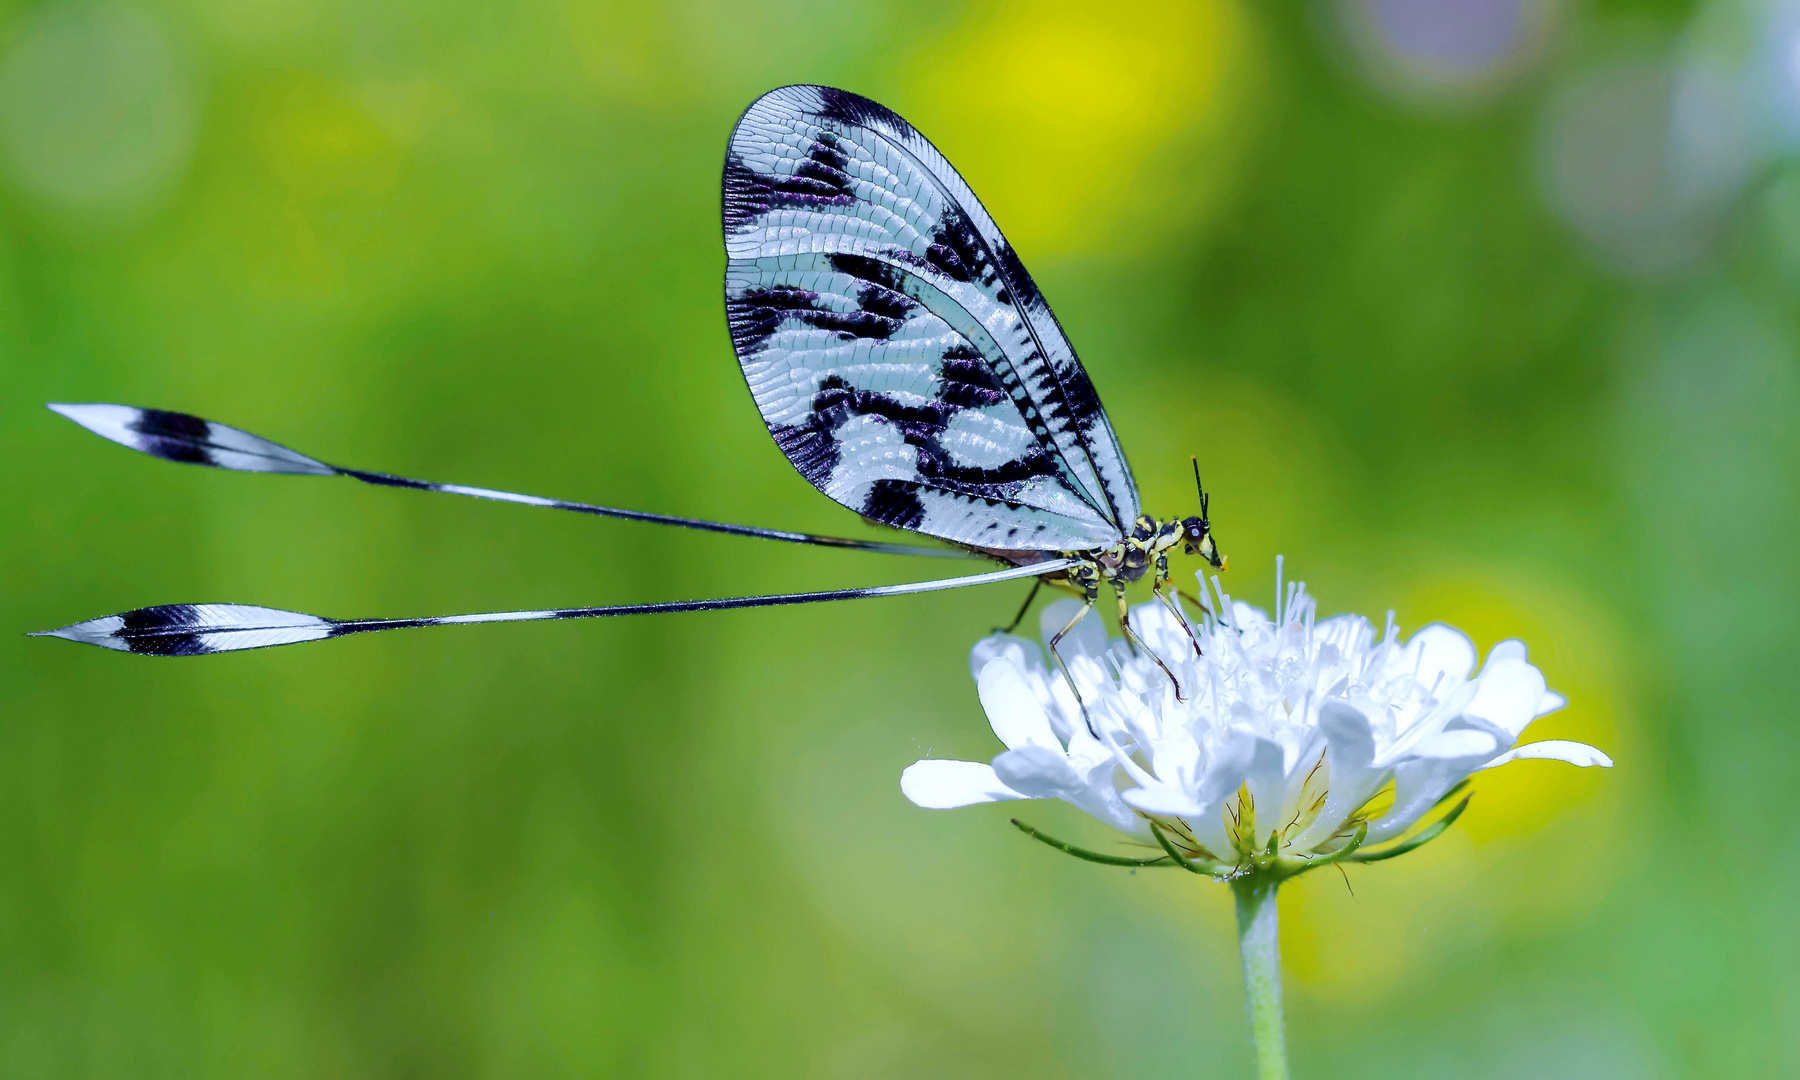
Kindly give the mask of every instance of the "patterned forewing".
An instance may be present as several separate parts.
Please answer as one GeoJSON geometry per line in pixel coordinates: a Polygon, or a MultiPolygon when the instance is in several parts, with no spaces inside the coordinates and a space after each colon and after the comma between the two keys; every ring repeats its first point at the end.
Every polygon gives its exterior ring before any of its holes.
{"type": "Polygon", "coordinates": [[[755,400],[778,444],[803,475],[829,497],[875,520],[954,541],[997,549],[1080,550],[1112,545],[1138,513],[1136,488],[1092,386],[1034,284],[967,186],[928,142],[895,114],[861,97],[825,88],[801,86],[772,91],[752,105],[734,132],[725,168],[724,219],[728,261],[726,292],[733,341],[755,400]]]}

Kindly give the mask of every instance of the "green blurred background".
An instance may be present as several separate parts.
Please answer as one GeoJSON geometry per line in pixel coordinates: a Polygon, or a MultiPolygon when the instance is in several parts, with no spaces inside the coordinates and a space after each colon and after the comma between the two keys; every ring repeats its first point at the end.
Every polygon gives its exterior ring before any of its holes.
{"type": "MultiPolygon", "coordinates": [[[[1024,586],[808,608],[419,632],[186,662],[132,658],[19,635],[144,604],[221,599],[351,617],[653,600],[923,579],[946,563],[798,549],[331,482],[174,468],[103,443],[42,409],[44,401],[120,401],[197,412],[354,467],[784,528],[869,535],[786,466],[749,403],[724,330],[717,182],[729,127],[759,92],[821,80],[876,97],[918,124],[966,174],[1038,277],[1096,379],[1155,513],[1191,512],[1187,454],[1201,455],[1235,594],[1266,604],[1278,552],[1331,610],[1465,625],[1483,647],[1517,634],[1573,704],[1531,734],[1592,740],[1619,761],[1610,773],[1529,761],[1482,779],[1464,823],[1416,857],[1296,884],[1282,900],[1297,1077],[1774,1077],[1800,1074],[1800,796],[1795,774],[1800,168],[1795,9],[1776,3],[1357,0],[1303,6],[1210,0],[1139,12],[1084,5],[595,4],[586,0],[179,0],[163,5],[0,4],[0,438],[6,579],[0,626],[0,1075],[27,1077],[1149,1077],[1249,1075],[1228,895],[1216,886],[1062,859],[1004,825],[1014,805],[934,814],[900,797],[899,770],[924,754],[983,759],[997,752],[968,680],[966,648],[1019,603],[1024,586]]],[[[1107,842],[1072,810],[1031,805],[1022,816],[1076,840],[1107,842]]]]}

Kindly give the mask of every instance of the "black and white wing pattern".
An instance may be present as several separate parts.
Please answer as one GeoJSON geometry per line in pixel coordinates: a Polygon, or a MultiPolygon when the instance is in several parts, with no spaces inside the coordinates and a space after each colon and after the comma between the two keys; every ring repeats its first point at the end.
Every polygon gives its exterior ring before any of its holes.
{"type": "Polygon", "coordinates": [[[726,298],[732,339],[754,399],[777,443],[802,475],[831,499],[882,523],[978,547],[1035,550],[1088,550],[1115,545],[1139,514],[1136,485],[1092,384],[1029,274],[964,180],[923,136],[888,108],[843,90],[801,85],[772,90],[754,102],[733,131],[724,172],[723,215],[727,253],[726,298]]]}

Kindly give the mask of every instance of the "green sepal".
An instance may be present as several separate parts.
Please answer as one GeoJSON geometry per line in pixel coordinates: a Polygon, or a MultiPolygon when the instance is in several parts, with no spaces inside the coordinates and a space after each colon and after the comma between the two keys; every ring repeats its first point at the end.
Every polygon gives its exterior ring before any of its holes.
{"type": "Polygon", "coordinates": [[[1434,810],[1444,805],[1469,788],[1471,784],[1471,778],[1465,778],[1450,789],[1434,803],[1432,809],[1434,810]]]}
{"type": "Polygon", "coordinates": [[[1364,842],[1370,825],[1366,819],[1358,823],[1358,828],[1344,846],[1328,854],[1308,859],[1284,859],[1284,864],[1292,867],[1290,876],[1294,876],[1351,858],[1364,842]]]}
{"type": "Polygon", "coordinates": [[[1348,861],[1360,863],[1373,863],[1408,853],[1431,841],[1448,829],[1464,811],[1472,797],[1472,793],[1464,796],[1460,802],[1442,818],[1413,837],[1396,845],[1377,851],[1358,853],[1349,857],[1348,861]]]}
{"type": "Polygon", "coordinates": [[[1084,860],[1107,865],[1138,867],[1171,866],[1176,865],[1169,856],[1142,859],[1107,855],[1077,847],[1049,836],[1017,819],[1009,819],[1012,824],[1027,835],[1055,849],[1084,860]]]}
{"type": "Polygon", "coordinates": [[[1230,873],[1232,868],[1203,860],[1191,859],[1181,853],[1168,838],[1158,824],[1152,821],[1149,826],[1155,838],[1175,864],[1196,874],[1213,877],[1220,877],[1230,873]]]}
{"type": "Polygon", "coordinates": [[[1232,837],[1233,846],[1243,859],[1253,859],[1258,853],[1256,841],[1256,808],[1253,794],[1249,789],[1246,783],[1242,783],[1238,792],[1238,815],[1235,832],[1232,837]]]}

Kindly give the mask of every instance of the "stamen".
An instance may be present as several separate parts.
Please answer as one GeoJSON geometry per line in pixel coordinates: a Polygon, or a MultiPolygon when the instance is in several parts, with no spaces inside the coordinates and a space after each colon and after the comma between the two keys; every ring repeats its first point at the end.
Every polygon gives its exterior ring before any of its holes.
{"type": "Polygon", "coordinates": [[[1219,597],[1221,614],[1226,616],[1226,626],[1235,633],[1242,633],[1241,628],[1236,622],[1230,598],[1224,591],[1217,575],[1213,575],[1211,580],[1214,588],[1219,597]]]}

